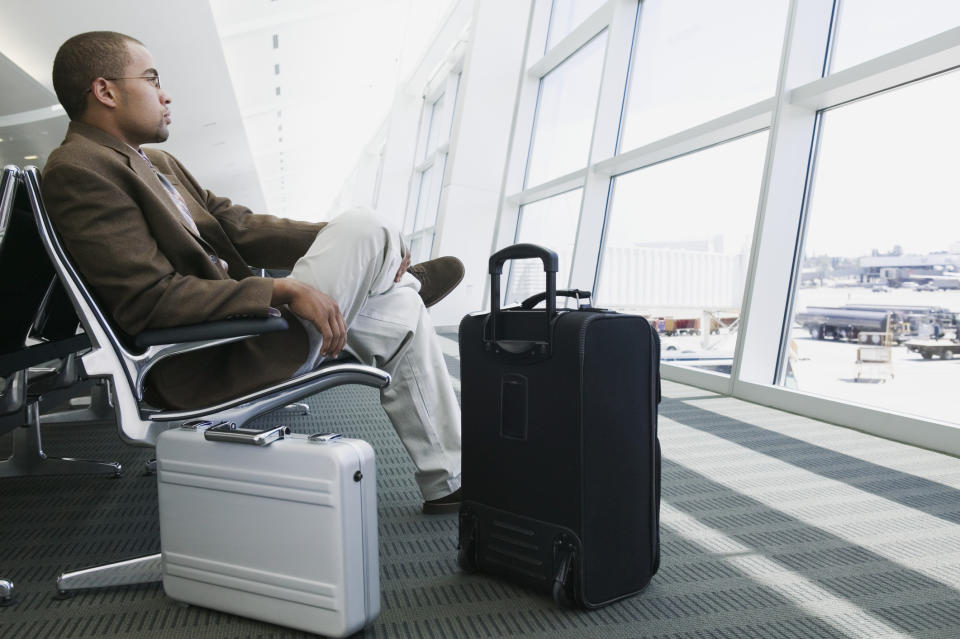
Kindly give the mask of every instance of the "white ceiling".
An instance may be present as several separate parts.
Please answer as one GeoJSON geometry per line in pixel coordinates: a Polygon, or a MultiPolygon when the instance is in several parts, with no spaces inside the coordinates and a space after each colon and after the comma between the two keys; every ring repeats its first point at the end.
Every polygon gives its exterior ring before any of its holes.
{"type": "Polygon", "coordinates": [[[0,25],[0,164],[41,164],[62,138],[67,119],[58,111],[49,76],[58,45],[72,35],[89,30],[116,30],[142,40],[156,60],[165,88],[173,98],[171,136],[164,148],[180,158],[207,188],[259,210],[305,219],[320,219],[350,173],[362,149],[387,114],[397,87],[411,73],[451,4],[451,0],[170,0],[161,4],[127,0],[43,0],[4,0],[4,17],[0,25]]]}
{"type": "Polygon", "coordinates": [[[210,0],[238,102],[269,210],[278,214],[306,219],[321,219],[356,164],[364,146],[387,115],[398,86],[418,62],[450,4],[450,0],[210,0]]]}

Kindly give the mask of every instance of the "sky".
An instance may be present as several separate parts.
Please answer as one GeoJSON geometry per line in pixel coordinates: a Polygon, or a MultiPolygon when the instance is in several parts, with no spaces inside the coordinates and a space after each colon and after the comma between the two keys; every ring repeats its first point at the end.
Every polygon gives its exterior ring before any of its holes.
{"type": "Polygon", "coordinates": [[[960,103],[960,73],[951,72],[825,112],[807,226],[806,255],[854,256],[869,255],[873,248],[886,251],[899,244],[905,253],[923,253],[945,250],[960,239],[960,121],[956,114],[960,103]]]}
{"type": "MultiPolygon", "coordinates": [[[[957,108],[960,103],[960,75],[954,71],[828,111],[824,116],[806,236],[805,254],[855,257],[869,254],[873,248],[885,252],[900,244],[905,253],[939,252],[960,241],[960,190],[958,186],[960,130],[957,108]]],[[[955,0],[915,0],[907,5],[897,0],[843,0],[831,68],[834,72],[960,25],[960,3],[955,0]]]]}
{"type": "MultiPolygon", "coordinates": [[[[958,158],[960,146],[960,72],[944,74],[825,112],[808,212],[805,254],[856,257],[901,246],[905,252],[924,253],[943,250],[960,241],[958,158]]],[[[774,95],[788,5],[787,0],[743,0],[721,3],[710,0],[647,0],[642,6],[620,148],[624,152],[774,95]]],[[[606,243],[610,246],[721,238],[724,253],[749,251],[768,135],[761,133],[616,178],[606,243]]],[[[594,51],[601,35],[544,78],[528,171],[528,187],[586,165],[598,85],[587,80],[597,74],[603,58],[594,51]]],[[[907,5],[893,0],[843,0],[830,68],[841,70],[960,24],[960,1],[918,0],[907,5]]],[[[558,198],[555,210],[565,209],[558,198]]]]}

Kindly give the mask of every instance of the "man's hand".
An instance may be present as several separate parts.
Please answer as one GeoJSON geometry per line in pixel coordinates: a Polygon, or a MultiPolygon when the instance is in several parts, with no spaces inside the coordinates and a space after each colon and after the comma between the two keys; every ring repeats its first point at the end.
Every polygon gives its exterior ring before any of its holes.
{"type": "Polygon", "coordinates": [[[404,274],[409,267],[411,262],[409,250],[404,249],[404,253],[402,261],[400,266],[395,276],[395,283],[399,283],[403,274],[404,274]]]}
{"type": "Polygon", "coordinates": [[[347,329],[344,319],[337,303],[332,297],[306,284],[292,278],[278,278],[273,280],[273,295],[271,301],[273,305],[285,304],[297,315],[312,322],[322,334],[323,338],[320,354],[326,357],[336,357],[346,345],[347,329]]]}

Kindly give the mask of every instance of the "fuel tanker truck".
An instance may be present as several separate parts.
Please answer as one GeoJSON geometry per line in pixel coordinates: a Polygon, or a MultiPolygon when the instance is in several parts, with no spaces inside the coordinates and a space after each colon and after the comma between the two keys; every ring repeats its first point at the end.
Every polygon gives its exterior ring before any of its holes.
{"type": "Polygon", "coordinates": [[[909,330],[901,313],[888,310],[873,310],[827,307],[809,307],[805,310],[795,314],[795,322],[807,329],[813,338],[856,341],[860,332],[890,332],[893,340],[898,343],[905,339],[904,333],[909,330]]]}

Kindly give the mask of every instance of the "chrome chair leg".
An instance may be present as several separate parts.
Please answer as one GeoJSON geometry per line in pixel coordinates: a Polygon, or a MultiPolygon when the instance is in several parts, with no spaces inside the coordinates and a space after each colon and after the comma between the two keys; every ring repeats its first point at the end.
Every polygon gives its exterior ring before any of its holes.
{"type": "Polygon", "coordinates": [[[14,590],[14,586],[13,582],[5,579],[0,579],[0,606],[9,603],[12,599],[14,590]]]}
{"type": "Polygon", "coordinates": [[[139,584],[162,581],[162,568],[161,553],[150,555],[113,563],[79,570],[61,573],[57,579],[57,588],[59,593],[63,594],[77,590],[139,584]]]}
{"type": "Polygon", "coordinates": [[[104,473],[119,477],[123,471],[121,463],[71,458],[58,458],[50,457],[43,451],[40,430],[39,407],[37,402],[33,402],[28,408],[28,425],[13,430],[13,452],[9,458],[0,462],[0,477],[9,477],[33,475],[74,474],[93,474],[104,473]]]}

